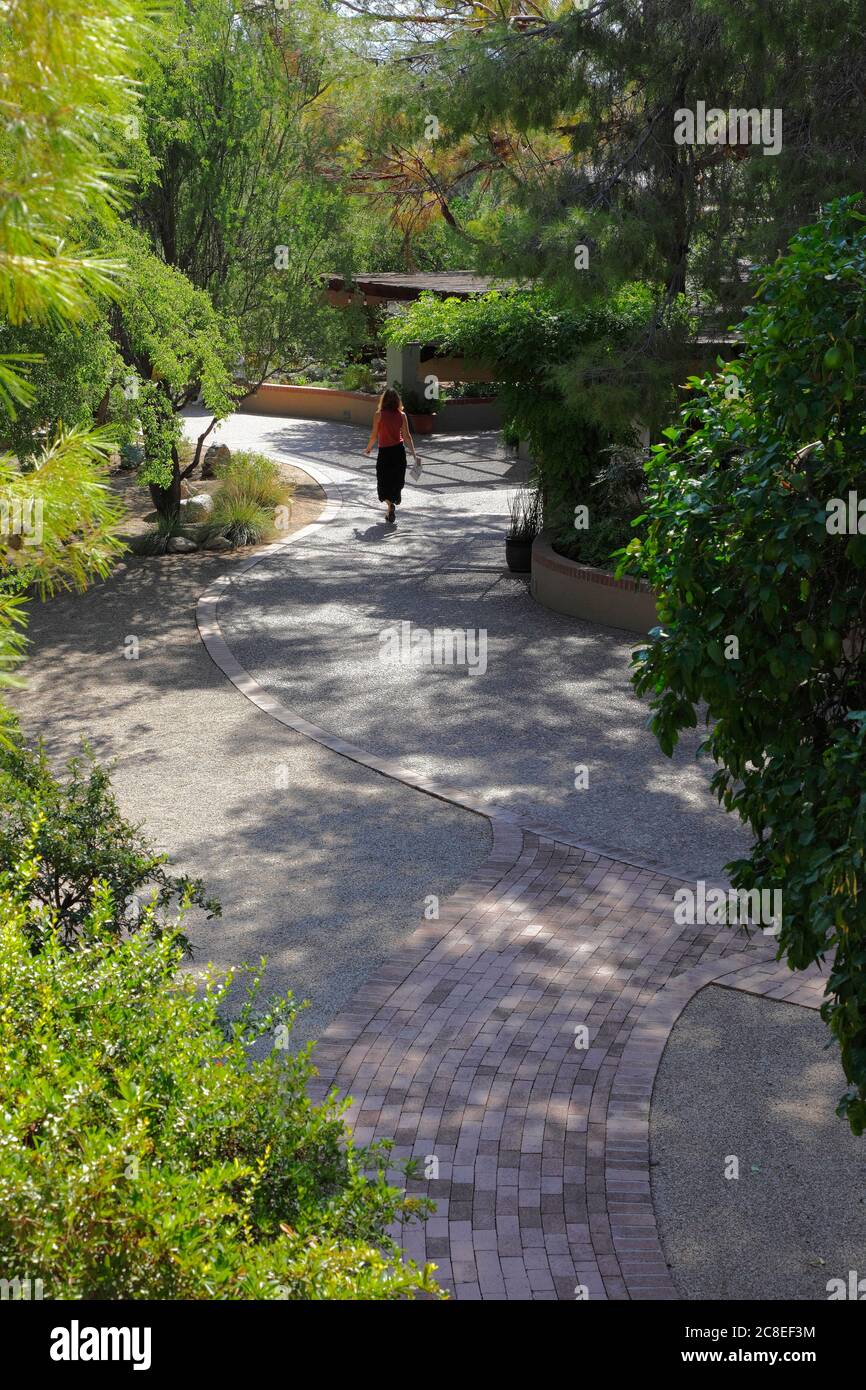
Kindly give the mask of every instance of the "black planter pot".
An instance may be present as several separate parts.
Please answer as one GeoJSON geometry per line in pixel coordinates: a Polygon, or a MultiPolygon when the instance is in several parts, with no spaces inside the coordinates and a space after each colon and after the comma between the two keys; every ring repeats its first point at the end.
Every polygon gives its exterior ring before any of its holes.
{"type": "Polygon", "coordinates": [[[516,573],[529,573],[531,569],[532,540],[521,540],[506,538],[506,559],[509,570],[516,573]]]}

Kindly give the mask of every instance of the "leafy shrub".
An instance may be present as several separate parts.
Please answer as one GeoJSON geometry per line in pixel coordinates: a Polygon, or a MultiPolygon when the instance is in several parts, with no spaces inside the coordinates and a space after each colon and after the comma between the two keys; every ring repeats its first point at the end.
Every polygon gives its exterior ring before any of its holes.
{"type": "Polygon", "coordinates": [[[116,912],[107,887],[95,885],[77,951],[63,948],[49,908],[34,901],[35,839],[18,865],[0,879],[0,1268],[22,1278],[40,1278],[49,1299],[394,1299],[437,1292],[431,1270],[404,1263],[385,1230],[393,1221],[424,1216],[430,1205],[386,1184],[389,1146],[355,1149],[335,1095],[314,1105],[305,1092],[312,1074],[308,1047],[293,1056],[284,1045],[294,1015],[288,999],[256,1022],[253,1012],[255,988],[237,1020],[225,1026],[218,1012],[232,981],[210,978],[203,993],[177,974],[183,951],[169,933],[155,939],[147,930],[117,941],[111,928],[116,912]],[[250,1061],[249,1051],[258,1037],[277,1041],[264,1060],[250,1061]]]}
{"type": "Polygon", "coordinates": [[[111,913],[103,920],[103,931],[116,936],[135,932],[144,921],[157,934],[164,929],[158,914],[182,903],[198,905],[211,916],[220,915],[220,903],[206,895],[201,880],[168,872],[168,856],[156,851],[139,829],[123,818],[111,787],[109,772],[98,764],[89,752],[68,762],[65,780],[54,776],[41,745],[31,749],[15,727],[0,749],[0,874],[11,872],[32,838],[37,859],[29,889],[33,902],[51,911],[62,945],[81,944],[92,907],[97,882],[110,890],[111,913]],[[154,911],[143,912],[148,902],[154,911]]]}
{"type": "Polygon", "coordinates": [[[0,355],[11,353],[33,354],[37,359],[26,371],[32,399],[17,406],[14,417],[4,418],[3,434],[20,460],[27,460],[40,453],[44,445],[46,432],[50,435],[60,424],[89,426],[110,378],[115,356],[106,320],[97,318],[71,325],[53,321],[49,324],[27,323],[13,326],[3,318],[0,322],[0,355]]]}
{"type": "Polygon", "coordinates": [[[643,535],[643,522],[638,519],[643,507],[646,483],[645,468],[647,449],[617,444],[601,451],[605,461],[594,477],[587,494],[591,525],[558,538],[553,547],[559,553],[581,563],[612,569],[612,556],[635,538],[643,535]]]}
{"type": "Polygon", "coordinates": [[[833,203],[819,222],[796,233],[787,252],[764,275],[744,326],[746,354],[712,379],[691,381],[695,397],[655,453],[649,471],[647,538],[634,541],[623,564],[640,572],[660,595],[661,628],[653,645],[637,653],[636,690],[652,697],[652,726],[664,751],[672,752],[681,729],[696,726],[699,702],[706,702],[710,729],[703,745],[718,765],[712,782],[721,802],[750,826],[755,838],[749,856],[729,866],[735,887],[782,889],[783,913],[778,952],[794,970],[834,957],[822,1014],[838,1041],[849,1088],[838,1107],[857,1135],[866,1130],[866,700],[866,627],[862,597],[866,578],[866,533],[833,534],[828,527],[831,501],[862,490],[866,473],[866,219],[852,198],[833,203]]]}
{"type": "Polygon", "coordinates": [[[471,398],[494,399],[501,395],[503,390],[503,383],[482,381],[451,382],[447,389],[447,399],[452,400],[471,398]]]}
{"type": "Polygon", "coordinates": [[[364,364],[350,364],[343,373],[342,386],[344,390],[363,392],[370,394],[375,393],[377,388],[376,380],[371,369],[364,364]]]}
{"type": "Polygon", "coordinates": [[[204,540],[217,535],[226,537],[235,546],[255,545],[274,538],[277,533],[275,509],[289,506],[294,489],[283,477],[277,464],[264,455],[249,451],[238,451],[215,469],[221,485],[215,497],[211,519],[199,530],[199,538],[204,540]]]}
{"type": "MultiPolygon", "coordinates": [[[[546,523],[555,541],[566,546],[575,540],[573,520],[576,505],[590,505],[592,480],[603,463],[605,450],[615,444],[630,446],[636,442],[633,421],[647,398],[642,364],[636,364],[632,382],[621,361],[623,347],[632,340],[639,327],[651,320],[654,308],[648,288],[631,284],[606,300],[590,302],[580,310],[563,309],[547,290],[490,293],[467,300],[424,295],[385,323],[383,332],[390,343],[423,342],[440,352],[490,364],[496,374],[509,436],[525,440],[538,468],[543,491],[546,523]]],[[[609,539],[621,544],[622,532],[617,523],[609,539]]],[[[607,559],[608,550],[591,562],[607,559]]]]}

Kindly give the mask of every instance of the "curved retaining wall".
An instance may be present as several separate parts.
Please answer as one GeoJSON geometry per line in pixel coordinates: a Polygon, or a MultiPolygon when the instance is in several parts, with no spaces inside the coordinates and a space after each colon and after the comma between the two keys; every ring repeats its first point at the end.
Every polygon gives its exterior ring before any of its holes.
{"type": "Polygon", "coordinates": [[[568,559],[553,550],[548,533],[542,531],[533,543],[530,593],[539,603],[555,611],[582,619],[646,635],[658,622],[655,596],[644,581],[628,578],[617,579],[606,572],[568,559]]]}
{"type": "MultiPolygon", "coordinates": [[[[242,412],[344,422],[370,427],[378,399],[377,395],[325,387],[267,383],[244,401],[240,408],[242,412]]],[[[472,397],[444,401],[440,413],[432,417],[434,433],[458,433],[501,428],[502,419],[501,406],[496,399],[472,397]]]]}

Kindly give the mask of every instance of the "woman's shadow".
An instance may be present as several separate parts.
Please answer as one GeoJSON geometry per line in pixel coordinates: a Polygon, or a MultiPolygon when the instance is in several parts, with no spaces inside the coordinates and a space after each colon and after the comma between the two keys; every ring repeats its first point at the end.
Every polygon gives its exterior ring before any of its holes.
{"type": "Polygon", "coordinates": [[[371,524],[365,531],[357,527],[352,528],[355,540],[370,542],[381,542],[397,534],[397,524],[382,522],[371,524]]]}

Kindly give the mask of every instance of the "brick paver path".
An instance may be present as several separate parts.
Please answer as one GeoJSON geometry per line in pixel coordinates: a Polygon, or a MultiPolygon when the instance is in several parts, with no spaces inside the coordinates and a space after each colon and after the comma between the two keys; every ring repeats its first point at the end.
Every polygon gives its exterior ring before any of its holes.
{"type": "Polygon", "coordinates": [[[438,1159],[438,1178],[410,1182],[410,1189],[435,1198],[438,1212],[423,1228],[409,1228],[399,1236],[412,1259],[436,1263],[440,1281],[459,1298],[677,1298],[657,1236],[650,1191],[648,1120],[653,1079],[670,1029],[695,990],[713,981],[817,1007],[822,987],[820,976],[794,976],[774,963],[767,938],[744,939],[735,930],[674,925],[671,897],[681,882],[509,826],[498,826],[494,853],[482,873],[441,907],[439,920],[420,927],[406,949],[370,980],[317,1045],[320,1096],[334,1083],[354,1097],[350,1115],[359,1143],[392,1136],[397,1158],[438,1159]]]}

